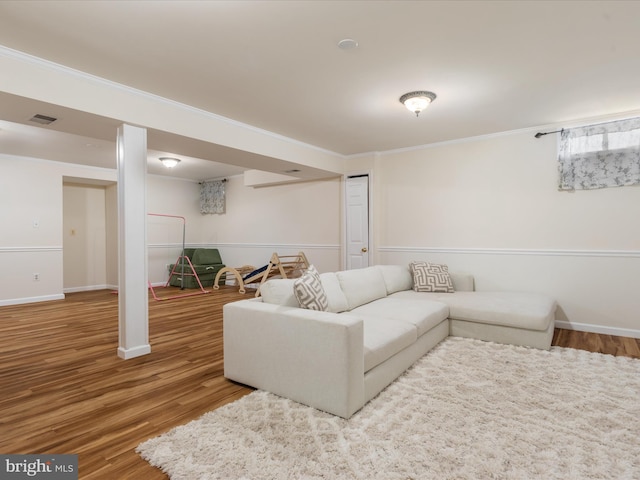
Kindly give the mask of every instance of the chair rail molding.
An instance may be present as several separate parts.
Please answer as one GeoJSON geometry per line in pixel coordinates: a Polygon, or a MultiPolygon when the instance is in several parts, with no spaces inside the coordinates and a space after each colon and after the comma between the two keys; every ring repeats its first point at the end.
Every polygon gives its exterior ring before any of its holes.
{"type": "Polygon", "coordinates": [[[499,248],[465,248],[433,247],[414,247],[392,246],[383,246],[378,249],[382,252],[409,253],[433,253],[456,254],[489,255],[515,255],[538,256],[569,256],[592,257],[609,257],[640,258],[640,250],[600,250],[558,249],[521,249],[499,248]]]}

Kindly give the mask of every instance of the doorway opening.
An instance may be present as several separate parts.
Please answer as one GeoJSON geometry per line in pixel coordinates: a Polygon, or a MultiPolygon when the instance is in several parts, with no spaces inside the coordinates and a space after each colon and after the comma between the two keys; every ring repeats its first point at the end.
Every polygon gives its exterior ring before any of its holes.
{"type": "Polygon", "coordinates": [[[63,292],[68,293],[113,288],[117,283],[117,250],[116,183],[75,178],[63,178],[63,292]]]}

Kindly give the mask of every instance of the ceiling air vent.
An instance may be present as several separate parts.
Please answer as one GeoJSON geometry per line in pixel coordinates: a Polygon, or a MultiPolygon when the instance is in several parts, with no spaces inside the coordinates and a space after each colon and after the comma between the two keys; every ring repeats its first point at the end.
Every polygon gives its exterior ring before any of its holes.
{"type": "Polygon", "coordinates": [[[52,123],[58,119],[56,118],[40,114],[37,114],[30,118],[29,121],[40,124],[44,125],[48,125],[52,123]]]}

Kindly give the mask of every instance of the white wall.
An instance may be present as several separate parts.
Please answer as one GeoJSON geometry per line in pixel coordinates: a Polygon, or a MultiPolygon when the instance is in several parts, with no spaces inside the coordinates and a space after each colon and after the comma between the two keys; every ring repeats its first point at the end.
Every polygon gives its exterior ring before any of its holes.
{"type": "MultiPolygon", "coordinates": [[[[347,166],[346,171],[371,168],[376,246],[374,256],[375,263],[405,263],[417,258],[448,263],[452,270],[474,273],[478,289],[539,291],[558,299],[560,326],[630,336],[640,337],[640,297],[637,293],[640,265],[640,187],[626,187],[568,193],[556,191],[556,141],[552,135],[535,140],[532,132],[521,132],[363,157],[347,166]]],[[[272,253],[292,254],[302,250],[322,272],[342,269],[341,241],[342,181],[337,179],[258,188],[245,187],[241,176],[228,178],[226,214],[200,215],[198,183],[152,176],[148,177],[148,211],[187,217],[186,245],[219,247],[224,262],[231,266],[266,264],[272,253]]],[[[0,226],[0,258],[4,267],[0,276],[0,304],[61,298],[63,290],[62,219],[63,177],[115,180],[115,171],[0,155],[0,226]],[[40,281],[33,281],[33,273],[40,273],[40,281]]],[[[149,270],[151,282],[166,282],[166,264],[174,261],[181,249],[181,222],[175,219],[149,219],[149,270]]],[[[114,229],[107,227],[107,236],[114,235],[114,229]]],[[[105,194],[113,196],[113,186],[105,194]]]]}
{"type": "Polygon", "coordinates": [[[117,184],[113,184],[105,187],[105,198],[106,210],[105,214],[106,230],[106,250],[105,254],[106,262],[106,280],[108,288],[116,289],[118,284],[118,209],[117,184]]]}
{"type": "Polygon", "coordinates": [[[379,244],[377,255],[378,263],[407,263],[415,258],[448,263],[451,269],[473,273],[476,277],[478,289],[523,290],[545,292],[557,298],[560,306],[559,317],[564,327],[640,337],[640,298],[637,294],[640,263],[640,187],[626,187],[568,193],[557,191],[557,144],[553,135],[536,140],[531,132],[521,132],[384,154],[376,162],[376,221],[379,244]]]}
{"type": "Polygon", "coordinates": [[[149,281],[155,285],[164,285],[168,278],[167,265],[175,263],[182,251],[183,228],[184,223],[185,240],[186,246],[200,246],[202,242],[201,216],[199,212],[199,186],[197,182],[153,175],[148,175],[147,180],[147,209],[149,213],[179,217],[184,217],[184,222],[182,218],[150,216],[147,219],[147,233],[149,281]]]}
{"type": "MultiPolygon", "coordinates": [[[[0,155],[0,166],[3,172],[0,182],[0,220],[3,229],[0,238],[0,259],[5,267],[0,275],[0,305],[31,302],[64,298],[63,292],[109,287],[117,289],[117,247],[116,184],[97,187],[82,183],[82,179],[116,182],[116,171],[29,158],[0,155]],[[72,178],[75,184],[62,187],[67,178],[72,178]],[[33,279],[35,272],[40,276],[38,282],[33,279]]],[[[199,184],[193,181],[150,175],[147,180],[147,207],[149,212],[186,218],[186,247],[219,247],[224,262],[231,266],[250,264],[261,266],[267,263],[273,252],[285,255],[303,251],[321,271],[339,270],[340,266],[340,212],[341,184],[339,179],[260,188],[245,187],[241,176],[230,178],[227,184],[227,211],[221,215],[201,215],[199,211],[199,184]]],[[[167,265],[175,262],[182,249],[182,219],[150,216],[148,220],[148,250],[149,280],[156,285],[163,285],[168,278],[167,265]]]]}
{"type": "Polygon", "coordinates": [[[219,247],[224,264],[234,267],[248,264],[259,267],[267,264],[272,254],[290,255],[303,251],[309,260],[321,271],[335,271],[341,267],[340,243],[341,193],[341,179],[334,179],[258,188],[245,187],[241,176],[229,177],[225,185],[226,193],[226,213],[219,215],[206,215],[202,216],[203,243],[219,247]]]}
{"type": "MultiPolygon", "coordinates": [[[[267,264],[272,254],[289,255],[303,251],[311,262],[321,271],[334,271],[340,269],[340,247],[341,179],[313,181],[284,185],[257,188],[244,186],[243,176],[229,177],[225,183],[226,201],[226,210],[224,214],[202,215],[199,210],[199,184],[191,181],[183,181],[156,176],[148,176],[147,201],[149,212],[181,216],[186,217],[186,247],[218,248],[224,263],[229,266],[236,267],[249,264],[258,267],[267,264]]],[[[181,251],[182,239],[182,222],[177,218],[149,217],[148,224],[149,279],[155,285],[163,284],[167,279],[166,265],[174,263],[181,251]]]]}
{"type": "Polygon", "coordinates": [[[0,154],[0,229],[0,263],[3,267],[0,271],[0,305],[57,299],[63,298],[63,180],[65,176],[107,181],[115,181],[115,171],[82,166],[0,154]],[[33,280],[37,272],[39,279],[33,280]]]}

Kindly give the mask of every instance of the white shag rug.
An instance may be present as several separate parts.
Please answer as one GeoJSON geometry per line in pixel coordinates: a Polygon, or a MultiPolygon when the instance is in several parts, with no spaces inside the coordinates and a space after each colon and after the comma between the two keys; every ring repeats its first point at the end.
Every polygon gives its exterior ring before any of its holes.
{"type": "Polygon", "coordinates": [[[166,472],[172,480],[248,479],[253,480],[360,479],[364,480],[491,479],[640,479],[640,360],[554,347],[549,352],[454,337],[447,338],[348,421],[260,390],[139,445],[136,450],[144,459],[166,472]]]}

